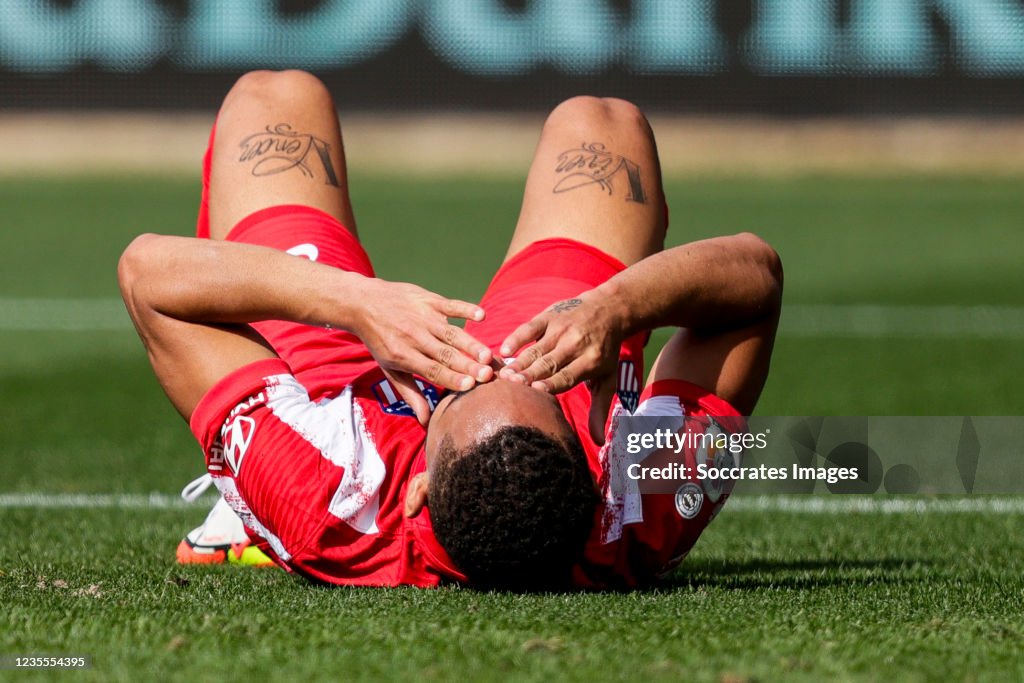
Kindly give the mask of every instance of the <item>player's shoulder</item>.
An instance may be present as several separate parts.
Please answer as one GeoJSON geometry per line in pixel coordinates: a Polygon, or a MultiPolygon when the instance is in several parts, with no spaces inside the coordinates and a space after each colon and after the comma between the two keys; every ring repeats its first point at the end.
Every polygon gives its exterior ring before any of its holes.
{"type": "Polygon", "coordinates": [[[715,416],[741,416],[740,412],[727,401],[705,388],[685,380],[667,379],[649,383],[639,397],[637,410],[631,412],[635,416],[669,416],[690,415],[698,413],[715,416]]]}

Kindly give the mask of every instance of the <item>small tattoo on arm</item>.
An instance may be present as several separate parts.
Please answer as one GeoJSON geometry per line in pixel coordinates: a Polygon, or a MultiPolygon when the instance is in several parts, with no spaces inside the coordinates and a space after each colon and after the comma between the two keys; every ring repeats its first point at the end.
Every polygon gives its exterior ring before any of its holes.
{"type": "Polygon", "coordinates": [[[629,189],[626,200],[642,204],[647,203],[641,180],[639,165],[624,157],[607,151],[603,142],[583,143],[580,147],[562,152],[557,159],[556,174],[561,177],[553,189],[553,193],[560,193],[596,183],[611,195],[613,191],[612,178],[621,172],[625,173],[629,189]]]}
{"type": "Polygon", "coordinates": [[[559,302],[553,305],[550,310],[555,313],[563,313],[575,309],[583,303],[582,299],[578,298],[574,298],[559,302]]]}
{"type": "Polygon", "coordinates": [[[239,158],[240,163],[256,161],[251,172],[254,177],[269,176],[297,168],[306,176],[312,178],[316,175],[309,161],[311,151],[318,158],[324,171],[326,184],[339,188],[339,181],[330,158],[330,144],[310,134],[301,133],[293,130],[290,124],[280,123],[275,126],[267,126],[264,131],[251,135],[243,139],[239,146],[241,150],[239,158]]]}

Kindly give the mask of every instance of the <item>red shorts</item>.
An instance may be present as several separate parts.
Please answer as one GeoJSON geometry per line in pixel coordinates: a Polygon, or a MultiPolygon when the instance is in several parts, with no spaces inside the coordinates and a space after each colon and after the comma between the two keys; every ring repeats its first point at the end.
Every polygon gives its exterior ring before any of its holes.
{"type": "MultiPolygon", "coordinates": [[[[557,302],[574,297],[601,284],[625,268],[623,263],[593,246],[565,238],[553,238],[532,243],[508,260],[494,276],[481,302],[487,318],[480,323],[468,322],[465,329],[497,353],[504,339],[519,326],[557,302]]],[[[645,332],[625,340],[620,350],[618,377],[618,399],[631,409],[636,407],[643,376],[643,350],[647,336],[645,332]]],[[[557,396],[567,421],[577,435],[594,468],[595,477],[599,476],[596,457],[599,447],[591,437],[588,423],[591,401],[590,391],[582,383],[557,396]]]]}
{"type": "MultiPolygon", "coordinates": [[[[532,243],[506,262],[495,275],[480,303],[487,316],[483,322],[467,322],[466,330],[495,351],[513,330],[555,302],[573,297],[600,284],[625,268],[624,264],[593,246],[565,238],[553,238],[532,243]]],[[[335,218],[315,208],[297,205],[284,205],[264,209],[248,216],[230,231],[227,240],[271,247],[345,270],[375,277],[369,257],[357,239],[335,218]]],[[[283,321],[266,321],[252,324],[298,376],[328,364],[347,363],[358,364],[360,374],[374,361],[360,339],[349,333],[283,321]]]]}
{"type": "Polygon", "coordinates": [[[479,323],[468,321],[465,329],[496,352],[504,339],[519,326],[558,301],[574,297],[597,286],[625,268],[623,263],[593,246],[565,238],[553,238],[532,243],[503,264],[492,280],[480,304],[486,314],[485,320],[479,323]]]}
{"type": "MultiPolygon", "coordinates": [[[[370,259],[356,237],[335,218],[318,209],[299,205],[283,205],[264,209],[251,214],[236,225],[227,236],[227,240],[265,246],[283,251],[343,270],[359,273],[368,277],[375,277],[370,259]]],[[[297,377],[327,365],[347,364],[352,366],[356,377],[374,362],[365,346],[357,337],[347,332],[283,321],[264,321],[251,324],[271,345],[297,377]]]]}

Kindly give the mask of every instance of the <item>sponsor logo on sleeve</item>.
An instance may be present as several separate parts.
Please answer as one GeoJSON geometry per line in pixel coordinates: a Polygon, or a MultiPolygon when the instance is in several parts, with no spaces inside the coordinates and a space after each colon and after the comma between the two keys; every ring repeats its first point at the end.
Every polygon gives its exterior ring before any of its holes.
{"type": "Polygon", "coordinates": [[[256,427],[255,420],[247,416],[238,415],[227,423],[222,430],[223,452],[223,458],[230,470],[237,476],[239,472],[243,459],[250,446],[256,427]]]}
{"type": "Polygon", "coordinates": [[[703,490],[697,483],[691,482],[685,482],[677,491],[675,495],[675,504],[677,511],[683,519],[694,519],[700,512],[705,498],[703,490]]]}
{"type": "Polygon", "coordinates": [[[209,450],[209,454],[207,462],[207,470],[212,473],[215,472],[221,472],[224,468],[225,463],[223,446],[219,437],[211,446],[209,450]]]}
{"type": "MultiPolygon", "coordinates": [[[[716,446],[728,437],[726,431],[713,420],[709,418],[709,424],[704,434],[712,438],[702,439],[696,453],[696,463],[710,469],[717,469],[726,470],[735,467],[737,463],[727,447],[716,446]]],[[[706,477],[702,481],[705,491],[711,503],[716,503],[721,498],[726,486],[726,479],[706,477]]]]}

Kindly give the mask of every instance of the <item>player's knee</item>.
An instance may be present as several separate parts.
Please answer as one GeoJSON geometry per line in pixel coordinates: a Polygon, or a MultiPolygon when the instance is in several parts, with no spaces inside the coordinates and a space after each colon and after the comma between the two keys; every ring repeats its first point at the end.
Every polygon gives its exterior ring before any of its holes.
{"type": "Polygon", "coordinates": [[[272,71],[268,70],[258,70],[246,73],[236,81],[225,99],[224,107],[235,106],[244,106],[247,101],[257,100],[263,102],[283,102],[293,106],[301,106],[305,104],[320,105],[331,102],[329,91],[319,78],[307,72],[299,70],[272,71]]]}
{"type": "Polygon", "coordinates": [[[645,116],[638,106],[629,101],[617,98],[586,96],[576,96],[561,103],[549,115],[545,126],[561,129],[567,127],[590,129],[606,129],[610,127],[619,130],[634,130],[644,135],[650,135],[650,126],[645,116]]]}
{"type": "Polygon", "coordinates": [[[602,98],[604,106],[612,119],[620,125],[640,128],[646,131],[650,128],[646,117],[642,111],[637,105],[630,101],[618,98],[602,98]]]}

